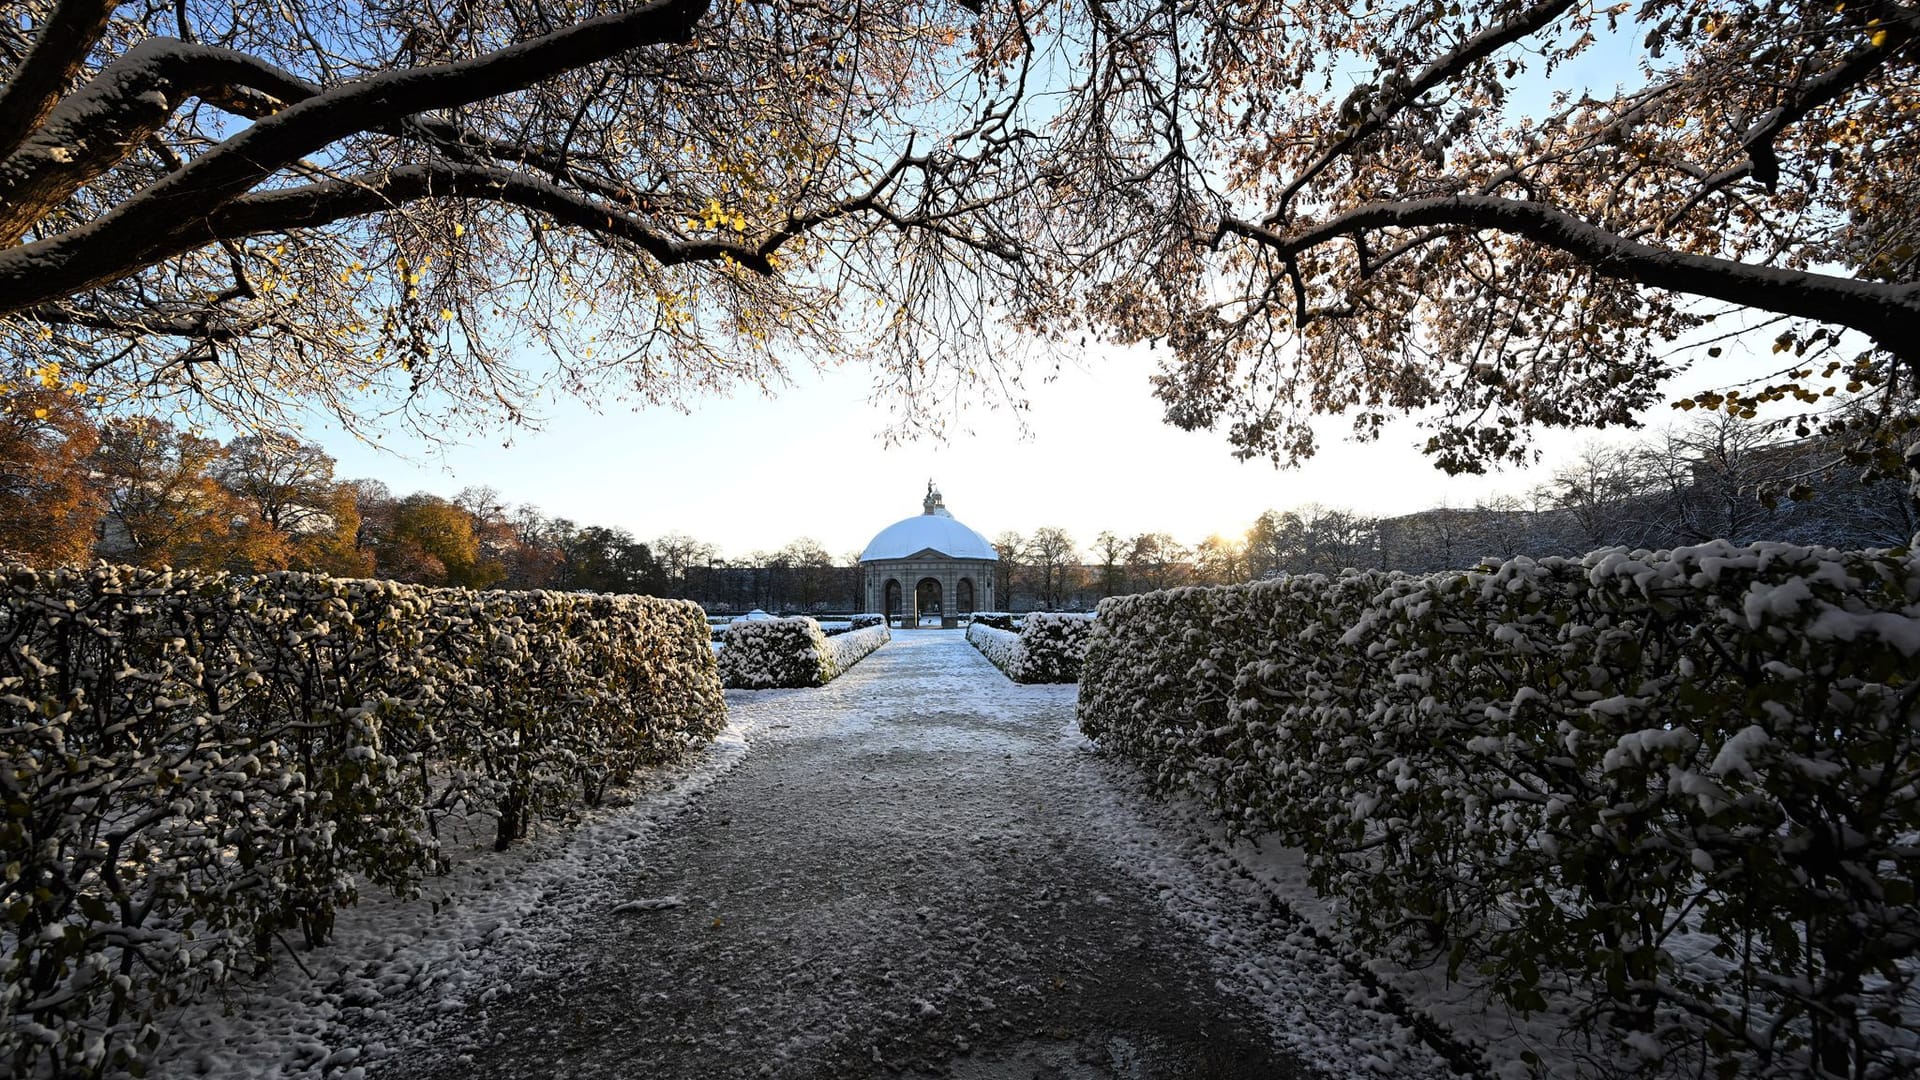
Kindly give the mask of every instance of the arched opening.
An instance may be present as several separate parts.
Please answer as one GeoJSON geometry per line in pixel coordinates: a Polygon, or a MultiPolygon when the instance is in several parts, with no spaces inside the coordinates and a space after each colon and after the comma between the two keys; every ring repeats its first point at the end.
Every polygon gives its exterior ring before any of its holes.
{"type": "Polygon", "coordinates": [[[915,602],[915,612],[917,616],[944,615],[942,603],[942,585],[936,578],[928,577],[920,580],[916,587],[915,602]]]}
{"type": "Polygon", "coordinates": [[[975,604],[974,586],[971,578],[962,577],[956,584],[955,609],[957,614],[969,614],[974,610],[975,604]]]}
{"type": "Polygon", "coordinates": [[[895,579],[888,579],[884,584],[883,612],[890,622],[902,614],[902,604],[903,600],[901,583],[895,579]]]}

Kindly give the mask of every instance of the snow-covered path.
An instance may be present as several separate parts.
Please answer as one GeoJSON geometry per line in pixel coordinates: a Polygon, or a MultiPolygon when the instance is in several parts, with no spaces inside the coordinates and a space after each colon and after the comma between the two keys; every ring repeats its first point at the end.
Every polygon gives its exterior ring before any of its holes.
{"type": "MultiPolygon", "coordinates": [[[[255,1059],[212,1072],[314,1076],[344,1065],[375,1077],[887,1078],[911,1070],[963,1078],[1441,1076],[1445,1068],[1335,965],[1269,915],[1264,895],[1207,863],[1206,853],[1090,750],[1072,726],[1074,686],[1014,686],[952,631],[906,632],[824,689],[729,693],[746,752],[699,795],[640,830],[605,821],[571,842],[536,891],[539,899],[505,921],[443,932],[462,944],[413,961],[403,946],[381,964],[407,973],[375,1007],[356,1009],[351,993],[329,997],[317,1041],[297,1066],[255,1059]],[[458,995],[404,987],[447,984],[448,968],[464,968],[458,995]]],[[[384,985],[371,964],[359,985],[384,985]]]]}

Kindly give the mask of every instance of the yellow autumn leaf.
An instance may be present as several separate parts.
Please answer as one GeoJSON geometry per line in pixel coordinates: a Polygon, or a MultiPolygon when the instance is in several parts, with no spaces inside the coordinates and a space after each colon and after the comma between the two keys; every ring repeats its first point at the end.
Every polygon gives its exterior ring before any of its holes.
{"type": "Polygon", "coordinates": [[[443,320],[451,321],[455,317],[455,313],[450,308],[443,308],[441,311],[441,316],[443,320]]]}

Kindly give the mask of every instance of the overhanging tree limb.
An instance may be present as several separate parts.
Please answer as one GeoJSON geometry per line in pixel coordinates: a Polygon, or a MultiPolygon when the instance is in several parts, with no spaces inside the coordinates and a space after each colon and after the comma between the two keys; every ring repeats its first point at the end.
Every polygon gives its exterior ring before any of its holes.
{"type": "MultiPolygon", "coordinates": [[[[168,231],[167,245],[147,248],[143,264],[130,266],[124,253],[98,248],[86,250],[33,278],[5,281],[6,257],[0,253],[0,280],[9,304],[43,316],[55,310],[38,306],[208,245],[257,235],[286,233],[377,213],[426,198],[464,199],[516,206],[597,235],[633,245],[662,266],[730,260],[760,275],[773,272],[772,256],[794,237],[835,219],[867,212],[900,227],[924,227],[1001,258],[1018,256],[983,240],[974,240],[943,226],[939,215],[904,213],[886,206],[885,195],[910,168],[927,168],[927,158],[909,153],[901,156],[862,193],[815,212],[793,217],[768,235],[730,240],[690,240],[673,235],[615,205],[600,202],[552,182],[504,168],[456,163],[402,166],[378,176],[334,180],[252,194],[231,201],[199,221],[168,231]]],[[[202,318],[157,321],[149,327],[155,332],[191,335],[212,325],[202,318]]],[[[56,321],[74,322],[70,314],[56,321]]]]}
{"type": "Polygon", "coordinates": [[[30,227],[83,186],[124,160],[137,146],[160,130],[187,98],[200,97],[242,114],[265,115],[315,94],[313,86],[253,56],[159,37],[136,44],[77,92],[60,101],[12,154],[0,160],[0,246],[18,240],[30,227]]]}
{"type": "Polygon", "coordinates": [[[1704,255],[1669,250],[1628,239],[1547,204],[1464,194],[1452,197],[1366,204],[1314,225],[1287,232],[1227,217],[1219,223],[1209,243],[1216,248],[1228,235],[1245,238],[1289,259],[1332,241],[1383,229],[1440,228],[1499,231],[1573,255],[1600,276],[1858,329],[1911,366],[1919,366],[1920,286],[1869,281],[1746,263],[1704,255]]]}
{"type": "MultiPolygon", "coordinates": [[[[448,108],[522,89],[549,77],[641,47],[686,39],[710,0],[659,0],[651,4],[589,20],[467,60],[385,72],[309,96],[235,134],[94,220],[41,240],[0,251],[0,313],[15,311],[54,297],[31,282],[49,273],[83,287],[107,281],[181,251],[180,239],[197,231],[205,235],[204,221],[278,172],[344,138],[389,122],[396,116],[448,108]],[[126,268],[119,276],[109,268],[117,258],[126,268]]],[[[176,42],[154,48],[190,49],[198,47],[176,42]]]]}
{"type": "Polygon", "coordinates": [[[1391,96],[1370,108],[1335,139],[1285,187],[1264,224],[1270,226],[1287,219],[1293,199],[1330,166],[1368,138],[1382,130],[1397,113],[1427,93],[1456,79],[1477,63],[1505,47],[1545,28],[1574,6],[1574,0],[1548,0],[1526,10],[1511,20],[1491,27],[1461,42],[1457,47],[1430,64],[1404,86],[1390,88],[1391,96]]]}
{"type": "Polygon", "coordinates": [[[45,120],[84,63],[89,49],[102,36],[117,0],[61,0],[12,79],[0,88],[0,160],[10,155],[45,120]]]}
{"type": "Polygon", "coordinates": [[[1779,164],[1775,143],[1781,134],[1815,110],[1842,97],[1882,68],[1895,53],[1914,39],[1915,29],[1903,21],[1890,26],[1883,34],[1845,56],[1837,65],[1794,86],[1782,104],[1758,120],[1742,138],[1742,144],[1749,157],[1751,171],[1755,180],[1770,191],[1776,187],[1779,179],[1779,164]]]}

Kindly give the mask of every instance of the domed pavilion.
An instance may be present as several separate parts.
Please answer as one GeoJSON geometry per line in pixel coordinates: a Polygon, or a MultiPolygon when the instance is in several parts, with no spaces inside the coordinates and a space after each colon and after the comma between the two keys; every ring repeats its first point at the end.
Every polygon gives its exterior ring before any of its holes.
{"type": "Polygon", "coordinates": [[[922,514],[901,520],[880,531],[861,553],[867,611],[886,613],[890,622],[904,616],[906,626],[917,626],[921,616],[939,616],[944,626],[954,626],[959,615],[994,608],[997,553],[987,538],[955,519],[945,506],[940,491],[929,481],[922,514]]]}

